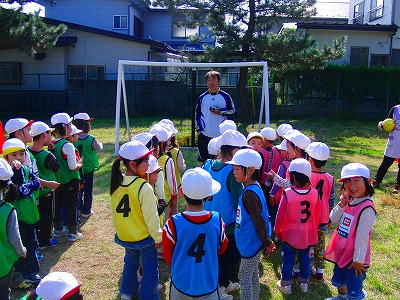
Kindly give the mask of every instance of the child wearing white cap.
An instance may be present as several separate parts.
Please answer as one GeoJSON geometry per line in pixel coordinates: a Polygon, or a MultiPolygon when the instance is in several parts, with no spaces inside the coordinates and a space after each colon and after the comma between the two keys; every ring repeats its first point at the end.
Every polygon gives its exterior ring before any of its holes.
{"type": "Polygon", "coordinates": [[[38,210],[33,192],[40,188],[40,183],[37,177],[29,170],[27,166],[23,165],[26,156],[24,143],[20,140],[16,138],[10,138],[3,145],[3,156],[11,166],[14,174],[11,179],[14,184],[18,186],[19,195],[17,201],[12,202],[15,208],[17,213],[19,228],[21,235],[22,241],[27,250],[27,257],[23,259],[19,259],[15,264],[15,270],[23,275],[26,282],[31,283],[40,281],[39,270],[39,263],[35,251],[38,246],[35,230],[35,224],[39,219],[39,215],[38,210]]]}
{"type": "Polygon", "coordinates": [[[58,239],[52,238],[54,205],[54,190],[60,185],[56,180],[56,173],[60,171],[60,166],[54,154],[49,151],[44,149],[44,146],[49,146],[52,138],[51,133],[54,129],[50,128],[46,123],[39,121],[32,123],[31,129],[33,140],[33,145],[28,148],[35,159],[39,174],[40,177],[46,181],[55,183],[53,187],[44,186],[39,191],[38,199],[37,199],[40,218],[36,226],[38,242],[41,249],[49,247],[55,247],[58,243],[58,239]]]}
{"type": "Polygon", "coordinates": [[[84,158],[84,163],[82,168],[84,187],[80,191],[78,201],[78,209],[84,218],[90,217],[93,213],[92,209],[94,176],[94,171],[98,170],[100,167],[98,160],[98,154],[103,148],[103,144],[90,133],[93,119],[85,112],[74,114],[74,125],[82,131],[78,133],[78,139],[73,143],[79,152],[81,157],[84,158]]]}
{"type": "Polygon", "coordinates": [[[26,249],[23,245],[21,239],[17,219],[17,214],[15,208],[10,204],[3,201],[4,200],[11,203],[18,198],[18,188],[10,180],[13,175],[13,171],[8,163],[4,159],[0,159],[0,238],[0,257],[2,257],[2,262],[0,266],[0,299],[10,300],[10,287],[12,282],[13,270],[13,266],[19,257],[25,258],[26,254],[26,249]]]}
{"type": "Polygon", "coordinates": [[[68,234],[67,240],[71,242],[74,242],[82,238],[83,234],[77,231],[77,199],[79,191],[81,177],[79,171],[82,167],[82,159],[78,159],[76,155],[76,150],[73,144],[67,140],[72,131],[72,122],[73,118],[66,113],[57,113],[50,118],[54,129],[53,134],[55,138],[52,142],[54,145],[54,153],[60,165],[60,170],[56,175],[57,180],[60,184],[60,185],[55,192],[55,202],[54,227],[53,236],[57,238],[68,234]],[[63,204],[66,208],[68,226],[68,230],[63,230],[61,213],[63,204]]]}
{"type": "Polygon", "coordinates": [[[319,142],[313,142],[305,149],[309,157],[308,160],[312,167],[312,171],[310,179],[311,185],[313,187],[318,191],[318,196],[320,203],[320,221],[318,233],[318,243],[314,247],[314,257],[312,263],[313,267],[312,270],[314,274],[314,278],[318,281],[323,281],[323,270],[325,267],[325,262],[323,258],[324,251],[326,246],[325,241],[325,237],[327,229],[327,225],[330,223],[329,214],[334,205],[335,199],[335,185],[333,176],[328,173],[323,171],[323,169],[330,155],[329,147],[325,143],[319,142]]]}
{"type": "Polygon", "coordinates": [[[281,278],[276,285],[279,290],[284,294],[292,294],[292,273],[295,262],[296,253],[297,254],[300,265],[298,281],[300,289],[304,293],[308,291],[308,283],[310,276],[311,259],[309,253],[311,247],[317,244],[318,240],[319,210],[318,192],[310,186],[311,166],[309,162],[302,158],[294,159],[290,164],[289,169],[290,180],[293,187],[285,189],[282,195],[277,214],[274,230],[275,234],[282,242],[283,261],[281,274],[281,278]]]}
{"type": "Polygon", "coordinates": [[[214,300],[220,299],[218,292],[218,255],[224,252],[227,246],[228,241],[225,235],[225,226],[218,212],[211,212],[204,209],[203,203],[219,191],[221,186],[217,181],[213,180],[210,174],[204,170],[198,167],[186,171],[182,178],[181,192],[183,193],[187,203],[187,207],[185,211],[177,214],[168,219],[163,229],[163,236],[162,240],[165,260],[171,267],[171,283],[169,299],[173,300],[182,299],[191,299],[214,300]]]}
{"type": "Polygon", "coordinates": [[[262,163],[261,156],[255,150],[249,149],[241,149],[236,152],[233,157],[228,163],[233,165],[235,179],[240,183],[244,184],[244,189],[239,199],[235,224],[235,235],[237,246],[241,255],[241,261],[239,273],[239,280],[241,288],[241,299],[259,299],[260,286],[258,269],[262,250],[265,250],[269,254],[275,250],[274,242],[270,238],[272,232],[265,198],[262,189],[257,181],[259,177],[262,163]]]}
{"type": "Polygon", "coordinates": [[[140,177],[146,176],[146,172],[149,166],[149,157],[153,151],[148,149],[145,145],[137,141],[131,141],[122,145],[119,150],[119,158],[113,162],[112,168],[110,189],[112,216],[114,225],[116,229],[115,242],[125,248],[125,262],[122,277],[122,281],[120,289],[121,300],[129,300],[134,298],[140,293],[141,299],[159,299],[157,292],[158,274],[157,249],[161,247],[161,238],[162,232],[160,228],[160,222],[157,210],[157,200],[150,184],[140,177]],[[141,257],[144,275],[139,289],[138,279],[136,273],[139,268],[140,262],[139,257],[141,257]],[[126,172],[122,174],[120,167],[121,160],[126,168],[126,172]]]}
{"type": "Polygon", "coordinates": [[[236,282],[231,282],[232,274],[237,274],[239,270],[240,260],[240,254],[236,245],[234,233],[236,214],[239,197],[243,190],[242,184],[237,182],[234,177],[232,165],[225,163],[231,160],[235,152],[241,148],[247,146],[247,141],[244,135],[237,131],[231,130],[227,130],[218,138],[217,145],[219,152],[216,159],[209,164],[205,164],[203,168],[210,173],[213,178],[221,184],[221,190],[210,199],[210,201],[205,201],[204,206],[206,210],[219,212],[223,220],[227,227],[226,232],[228,239],[228,247],[227,251],[218,257],[219,263],[219,282],[220,288],[219,292],[222,299],[230,300],[233,296],[226,294],[237,291],[241,286],[236,282]]]}
{"type": "Polygon", "coordinates": [[[326,298],[325,300],[363,299],[368,295],[363,289],[363,283],[366,277],[367,270],[370,265],[370,240],[372,228],[376,218],[376,212],[374,204],[371,198],[374,193],[374,189],[371,184],[370,171],[366,166],[360,163],[349,163],[342,168],[340,180],[343,184],[340,190],[340,201],[333,209],[330,214],[331,222],[338,225],[333,234],[324,254],[325,259],[335,264],[333,272],[332,283],[338,290],[338,296],[331,298],[326,298]]]}

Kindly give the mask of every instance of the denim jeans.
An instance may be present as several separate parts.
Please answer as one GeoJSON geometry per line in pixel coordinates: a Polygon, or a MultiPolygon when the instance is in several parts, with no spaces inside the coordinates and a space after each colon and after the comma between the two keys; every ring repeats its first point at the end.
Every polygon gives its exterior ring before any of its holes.
{"type": "Polygon", "coordinates": [[[91,172],[87,174],[84,174],[84,189],[80,190],[78,204],[78,209],[82,211],[82,214],[90,214],[92,206],[93,196],[94,171],[91,172]]]}
{"type": "Polygon", "coordinates": [[[348,269],[348,267],[341,269],[335,265],[334,267],[332,281],[333,286],[340,288],[347,285],[348,294],[347,299],[352,300],[360,300],[366,298],[362,290],[363,286],[363,282],[366,278],[366,274],[367,273],[363,272],[363,276],[355,276],[354,268],[348,269]]]}
{"type": "Polygon", "coordinates": [[[300,282],[301,280],[305,281],[309,279],[310,275],[310,267],[311,261],[309,253],[310,251],[310,246],[303,250],[298,250],[292,247],[288,244],[284,242],[282,245],[283,254],[282,275],[282,280],[292,282],[292,272],[295,262],[296,253],[298,253],[298,258],[300,266],[300,274],[299,272],[300,282]]]}
{"type": "Polygon", "coordinates": [[[35,275],[39,273],[39,262],[36,255],[36,249],[38,248],[38,244],[35,229],[35,224],[28,224],[19,220],[19,229],[22,241],[27,250],[26,258],[19,258],[17,262],[16,262],[14,266],[16,271],[23,274],[24,278],[28,278],[35,275]]]}
{"type": "Polygon", "coordinates": [[[79,189],[79,180],[75,179],[71,179],[68,183],[62,184],[55,190],[55,201],[54,224],[54,229],[58,230],[62,230],[62,206],[65,202],[66,213],[68,225],[69,233],[76,233],[77,217],[77,208],[76,208],[79,189]]]}
{"type": "Polygon", "coordinates": [[[141,259],[143,270],[143,276],[140,288],[140,299],[157,300],[159,299],[157,288],[159,278],[158,273],[157,251],[154,246],[154,241],[152,238],[148,238],[140,242],[134,243],[128,243],[120,241],[117,236],[114,241],[125,248],[124,266],[122,276],[122,283],[120,289],[120,293],[134,298],[138,295],[138,290],[139,286],[137,278],[137,272],[139,268],[141,259]]]}

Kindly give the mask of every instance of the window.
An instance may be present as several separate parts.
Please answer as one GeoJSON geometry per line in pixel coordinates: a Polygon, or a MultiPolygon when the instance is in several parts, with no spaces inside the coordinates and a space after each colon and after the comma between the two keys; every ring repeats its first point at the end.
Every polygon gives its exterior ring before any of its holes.
{"type": "Polygon", "coordinates": [[[367,47],[351,47],[350,58],[350,65],[353,66],[368,66],[369,48],[367,47]]]}
{"type": "Polygon", "coordinates": [[[71,65],[73,66],[68,66],[68,78],[71,79],[84,79],[85,75],[85,66],[81,65],[71,65]]]}
{"type": "Polygon", "coordinates": [[[114,15],[113,20],[113,29],[127,29],[128,27],[128,17],[125,15],[114,15]]]}
{"type": "Polygon", "coordinates": [[[371,68],[373,66],[389,66],[389,55],[385,55],[371,54],[371,59],[370,64],[371,68]]]}
{"type": "Polygon", "coordinates": [[[382,17],[383,15],[383,0],[371,0],[371,4],[369,14],[369,21],[372,21],[382,17]]]}
{"type": "Polygon", "coordinates": [[[18,85],[22,83],[21,64],[22,63],[11,63],[7,62],[5,63],[0,63],[0,84],[18,84],[18,85]]]}
{"type": "Polygon", "coordinates": [[[394,66],[400,66],[400,49],[392,49],[392,53],[391,57],[392,57],[391,61],[391,65],[394,66]]]}
{"type": "Polygon", "coordinates": [[[141,37],[143,37],[143,23],[138,17],[134,16],[134,36],[141,37]]]}
{"type": "Polygon", "coordinates": [[[194,28],[188,28],[183,26],[179,26],[174,24],[173,27],[173,38],[187,38],[191,36],[199,33],[199,27],[197,26],[194,28]]]}
{"type": "Polygon", "coordinates": [[[364,1],[363,1],[359,3],[355,5],[354,4],[353,20],[353,24],[363,24],[364,10],[364,1]]]}
{"type": "Polygon", "coordinates": [[[105,78],[105,66],[87,66],[87,79],[98,80],[104,80],[105,78]]]}

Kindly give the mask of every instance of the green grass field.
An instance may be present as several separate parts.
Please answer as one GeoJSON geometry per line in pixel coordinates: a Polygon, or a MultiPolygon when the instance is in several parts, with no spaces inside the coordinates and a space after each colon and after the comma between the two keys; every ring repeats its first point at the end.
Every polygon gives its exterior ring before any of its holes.
{"type": "MultiPolygon", "coordinates": [[[[81,241],[71,243],[62,238],[56,248],[43,250],[45,258],[41,263],[41,276],[53,271],[68,271],[75,275],[82,284],[82,289],[85,299],[119,299],[118,291],[123,263],[124,249],[114,243],[114,230],[111,220],[109,189],[111,163],[115,160],[114,151],[115,128],[113,120],[102,120],[96,119],[93,123],[92,134],[104,143],[105,149],[99,154],[101,169],[95,173],[94,202],[93,207],[95,214],[84,222],[81,229],[85,236],[81,241]]],[[[397,165],[393,165],[373,197],[377,211],[377,217],[372,236],[372,260],[365,284],[370,299],[400,299],[400,217],[400,195],[391,195],[397,171],[397,165]]],[[[381,161],[388,133],[377,131],[377,120],[346,120],[336,119],[320,120],[308,119],[306,120],[287,120],[296,128],[304,132],[313,140],[323,141],[329,145],[331,150],[331,157],[324,169],[338,179],[343,165],[350,162],[361,162],[367,165],[374,176],[381,161]]],[[[280,245],[277,245],[277,251],[268,258],[263,256],[260,271],[261,290],[260,299],[322,299],[337,293],[330,283],[333,265],[326,263],[325,281],[319,283],[312,281],[308,293],[303,295],[297,287],[293,287],[293,295],[283,296],[274,285],[280,277],[280,245]]],[[[160,283],[164,284],[164,288],[160,293],[161,299],[168,299],[169,269],[164,262],[159,261],[160,283]]],[[[148,130],[149,125],[159,120],[155,119],[131,119],[131,128],[133,134],[148,130]]],[[[182,148],[188,169],[199,165],[196,159],[196,149],[182,148]]],[[[178,138],[186,138],[190,131],[190,120],[174,120],[179,131],[178,138]]],[[[239,124],[239,130],[245,134],[256,129],[256,124],[239,124]]],[[[119,133],[121,142],[128,141],[126,130],[122,128],[119,133]]],[[[13,290],[10,299],[19,299],[25,293],[13,290]]],[[[272,127],[276,128],[284,120],[273,120],[272,127]]],[[[181,211],[185,208],[184,200],[180,198],[179,206],[181,211]]],[[[239,300],[239,292],[234,297],[239,300]]],[[[333,227],[328,234],[329,239],[333,227]]]]}

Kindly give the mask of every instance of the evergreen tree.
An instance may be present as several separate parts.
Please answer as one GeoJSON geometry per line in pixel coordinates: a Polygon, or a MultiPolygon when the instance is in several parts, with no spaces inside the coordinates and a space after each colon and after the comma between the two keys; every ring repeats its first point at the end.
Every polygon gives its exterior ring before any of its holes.
{"type": "Polygon", "coordinates": [[[40,16],[36,13],[26,14],[22,13],[22,5],[32,1],[22,0],[0,0],[0,3],[18,3],[21,5],[17,8],[9,8],[0,7],[0,49],[20,49],[31,55],[37,52],[51,48],[56,44],[58,37],[66,31],[67,27],[66,25],[62,24],[58,26],[49,26],[43,22],[40,16]]]}
{"type": "MultiPolygon", "coordinates": [[[[284,20],[291,18],[295,20],[302,20],[310,18],[316,12],[312,7],[317,0],[154,0],[154,4],[168,9],[174,18],[180,21],[175,24],[192,28],[203,25],[208,27],[217,41],[217,47],[205,46],[205,54],[198,56],[189,56],[192,61],[226,62],[237,61],[254,61],[267,60],[272,68],[281,72],[288,68],[305,66],[315,68],[325,65],[328,60],[339,58],[344,52],[345,37],[335,40],[332,48],[325,46],[322,50],[318,49],[317,43],[306,34],[302,34],[294,31],[284,31],[280,34],[267,34],[276,26],[280,26],[284,20]]],[[[248,67],[241,67],[239,81],[237,86],[241,102],[244,117],[251,116],[249,103],[246,94],[248,67]]],[[[190,41],[198,41],[203,37],[193,36],[190,41]]]]}

